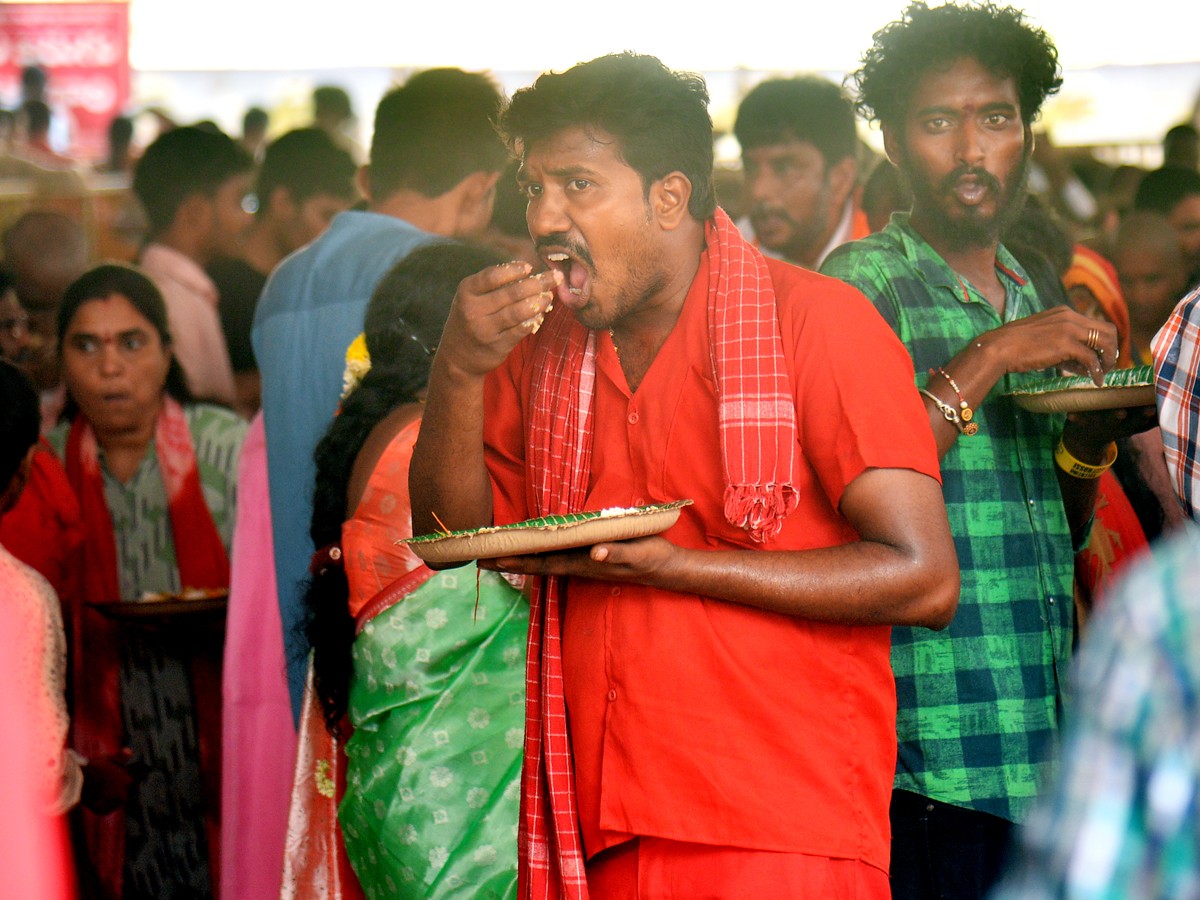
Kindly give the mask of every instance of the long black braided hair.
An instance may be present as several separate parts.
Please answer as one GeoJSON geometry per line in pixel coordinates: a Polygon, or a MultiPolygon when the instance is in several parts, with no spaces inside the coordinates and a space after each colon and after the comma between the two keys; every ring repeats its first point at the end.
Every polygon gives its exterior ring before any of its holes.
{"type": "MultiPolygon", "coordinates": [[[[416,402],[427,384],[433,356],[460,280],[502,260],[494,251],[481,246],[439,240],[412,251],[384,277],[375,291],[365,313],[364,330],[372,366],[359,385],[343,400],[341,408],[315,450],[316,476],[310,534],[317,549],[340,544],[342,525],[348,514],[347,493],[354,461],[374,427],[401,404],[416,402]]],[[[314,654],[314,681],[327,727],[335,736],[347,709],[355,625],[347,606],[349,587],[343,567],[329,562],[320,549],[305,596],[308,640],[314,654]]]]}

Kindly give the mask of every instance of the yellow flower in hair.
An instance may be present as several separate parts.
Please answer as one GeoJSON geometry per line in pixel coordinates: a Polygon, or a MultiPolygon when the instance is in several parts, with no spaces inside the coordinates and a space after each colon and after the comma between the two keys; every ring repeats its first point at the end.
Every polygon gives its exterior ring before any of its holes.
{"type": "Polygon", "coordinates": [[[343,374],[343,388],[340,398],[345,399],[361,382],[372,366],[364,333],[360,333],[348,347],[345,354],[345,368],[343,374]]]}

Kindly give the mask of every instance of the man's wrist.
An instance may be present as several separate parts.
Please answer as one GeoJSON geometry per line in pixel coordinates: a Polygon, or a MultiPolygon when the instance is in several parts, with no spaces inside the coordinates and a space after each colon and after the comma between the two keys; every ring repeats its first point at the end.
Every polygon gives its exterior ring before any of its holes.
{"type": "Polygon", "coordinates": [[[1113,463],[1117,456],[1117,447],[1115,442],[1110,443],[1102,452],[1102,457],[1097,461],[1091,455],[1086,459],[1080,459],[1066,447],[1064,439],[1060,438],[1056,446],[1054,457],[1056,465],[1070,477],[1086,480],[1093,480],[1099,478],[1113,463]]]}
{"type": "Polygon", "coordinates": [[[1115,444],[1112,440],[1100,443],[1085,440],[1068,424],[1064,429],[1055,447],[1062,446],[1073,457],[1086,464],[1096,466],[1103,465],[1111,452],[1115,459],[1115,444]]]}

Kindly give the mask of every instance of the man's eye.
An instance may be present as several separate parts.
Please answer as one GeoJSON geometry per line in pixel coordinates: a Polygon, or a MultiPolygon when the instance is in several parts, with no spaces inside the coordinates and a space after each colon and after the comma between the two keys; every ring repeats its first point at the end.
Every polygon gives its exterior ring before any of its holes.
{"type": "Polygon", "coordinates": [[[573,191],[582,191],[588,189],[591,185],[590,181],[580,178],[570,179],[569,186],[573,191]]]}
{"type": "Polygon", "coordinates": [[[1002,113],[994,113],[989,115],[985,119],[985,123],[990,126],[997,127],[1007,124],[1008,120],[1008,116],[1002,113]]]}
{"type": "Polygon", "coordinates": [[[542,186],[538,184],[525,184],[520,186],[522,193],[529,199],[533,199],[540,196],[542,192],[542,186]]]}
{"type": "Polygon", "coordinates": [[[122,347],[128,351],[137,351],[145,347],[147,343],[147,338],[142,334],[126,336],[122,341],[122,347]]]}

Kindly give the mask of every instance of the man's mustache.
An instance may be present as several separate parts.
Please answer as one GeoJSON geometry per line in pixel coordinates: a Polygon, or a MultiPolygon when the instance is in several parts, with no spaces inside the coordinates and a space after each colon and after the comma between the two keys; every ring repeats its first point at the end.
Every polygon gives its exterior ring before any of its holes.
{"type": "Polygon", "coordinates": [[[750,216],[752,219],[766,217],[768,216],[785,219],[791,221],[789,214],[781,207],[767,203],[758,203],[750,210],[750,216]]]}
{"type": "Polygon", "coordinates": [[[959,181],[965,177],[972,177],[997,195],[1001,192],[1001,185],[998,179],[985,169],[964,165],[958,167],[942,179],[940,186],[941,193],[951,193],[959,181]]]}
{"type": "Polygon", "coordinates": [[[572,239],[565,233],[552,233],[535,239],[535,249],[540,253],[548,249],[555,248],[564,250],[571,255],[590,267],[594,267],[594,262],[586,246],[572,239]]]}

